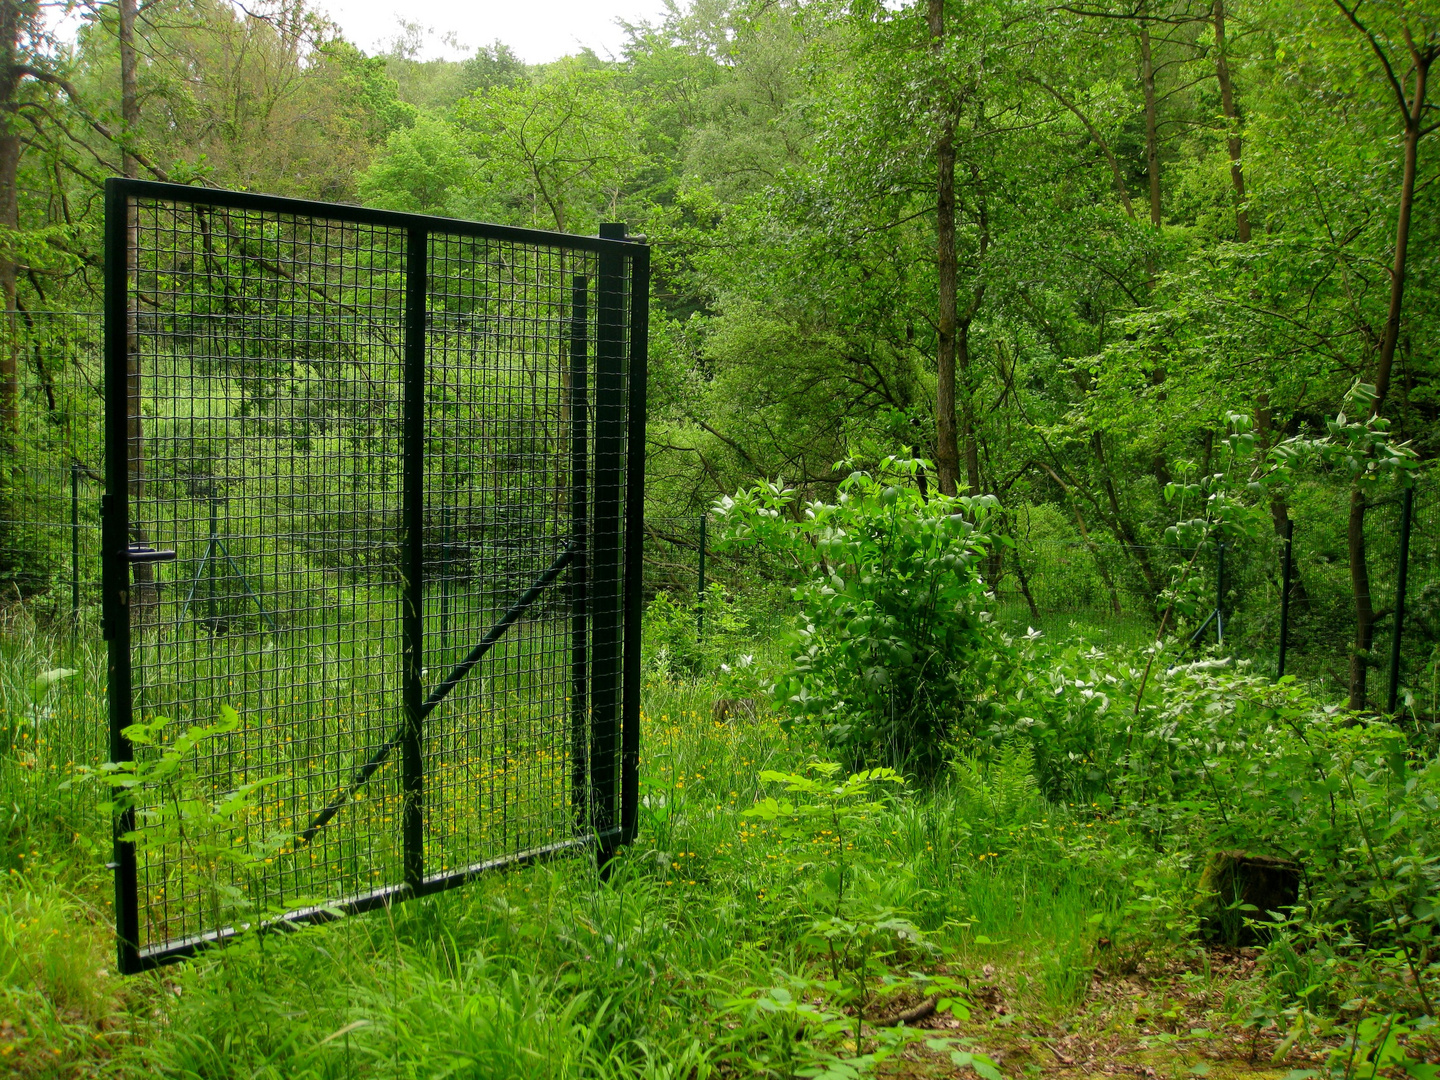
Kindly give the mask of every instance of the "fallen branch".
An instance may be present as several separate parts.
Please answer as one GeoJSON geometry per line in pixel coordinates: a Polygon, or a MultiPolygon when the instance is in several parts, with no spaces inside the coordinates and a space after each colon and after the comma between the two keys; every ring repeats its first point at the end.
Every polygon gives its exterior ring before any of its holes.
{"type": "Polygon", "coordinates": [[[901,1024],[912,1024],[933,1015],[937,1008],[937,1000],[936,996],[931,996],[909,1009],[890,1015],[866,1021],[873,1027],[892,1027],[901,1024]]]}

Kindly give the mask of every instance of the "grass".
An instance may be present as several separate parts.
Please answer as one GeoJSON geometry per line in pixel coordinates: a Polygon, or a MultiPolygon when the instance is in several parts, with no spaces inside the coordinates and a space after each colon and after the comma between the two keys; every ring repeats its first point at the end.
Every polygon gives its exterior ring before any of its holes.
{"type": "MultiPolygon", "coordinates": [[[[866,1049],[788,1014],[753,1007],[790,987],[823,1002],[826,965],[812,926],[826,899],[833,838],[794,836],[742,812],[775,787],[759,781],[761,771],[802,769],[809,755],[770,715],[718,724],[710,718],[716,685],[654,678],[645,684],[641,835],[602,879],[591,859],[573,858],[481,878],[466,888],[290,934],[262,936],[141,977],[115,977],[103,816],[57,783],[73,762],[96,750],[97,653],[66,653],[81,673],[35,704],[29,674],[60,659],[42,634],[8,639],[0,685],[7,721],[26,709],[50,709],[34,744],[17,743],[0,776],[9,813],[0,849],[7,880],[0,884],[0,1066],[19,1076],[334,1077],[674,1077],[793,1075],[804,1066],[823,1070],[866,1049]]],[[[920,999],[912,973],[967,980],[970,1017],[932,1016],[928,1032],[995,1055],[1005,1076],[1103,1074],[1119,1069],[1146,1076],[1223,1078],[1267,1069],[1277,1032],[1244,1028],[1262,988],[1253,957],[1199,951],[1175,920],[1193,886],[1196,854],[1092,806],[1055,804],[1038,794],[1021,755],[985,771],[959,772],[933,791],[908,793],[866,818],[843,843],[855,869],[849,909],[857,920],[903,915],[924,937],[876,960],[894,978],[869,1015],[920,999]]],[[[884,1075],[955,1075],[947,1054],[916,1044],[880,1067],[884,1075]]]]}

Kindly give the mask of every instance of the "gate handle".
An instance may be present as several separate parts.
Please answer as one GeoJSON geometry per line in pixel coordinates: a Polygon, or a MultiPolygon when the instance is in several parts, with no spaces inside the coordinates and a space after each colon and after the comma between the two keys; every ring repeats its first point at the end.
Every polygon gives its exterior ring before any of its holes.
{"type": "Polygon", "coordinates": [[[155,563],[176,560],[176,551],[167,549],[155,549],[143,544],[132,544],[126,548],[126,557],[129,563],[155,563]]]}

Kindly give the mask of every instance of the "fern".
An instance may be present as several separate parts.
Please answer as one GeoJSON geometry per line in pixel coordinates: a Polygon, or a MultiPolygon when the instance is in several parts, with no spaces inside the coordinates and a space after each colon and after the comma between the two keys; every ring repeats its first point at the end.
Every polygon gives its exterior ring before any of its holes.
{"type": "Polygon", "coordinates": [[[951,781],[958,801],[967,817],[989,819],[998,824],[1007,824],[1032,815],[1039,808],[1040,786],[1035,776],[1034,751],[1027,741],[1007,737],[997,758],[986,766],[974,752],[958,754],[951,763],[951,781]]]}
{"type": "Polygon", "coordinates": [[[1005,740],[998,760],[992,768],[989,780],[992,803],[996,816],[1006,822],[1012,822],[1033,812],[1038,805],[1040,794],[1039,784],[1035,777],[1035,762],[1033,750],[1029,742],[1012,737],[1005,740]]]}

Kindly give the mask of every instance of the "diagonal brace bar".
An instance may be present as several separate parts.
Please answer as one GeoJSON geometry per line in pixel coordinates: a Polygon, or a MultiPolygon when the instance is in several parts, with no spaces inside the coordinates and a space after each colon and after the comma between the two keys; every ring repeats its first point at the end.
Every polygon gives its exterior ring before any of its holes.
{"type": "MultiPolygon", "coordinates": [[[[573,540],[550,566],[485,635],[445,680],[436,686],[426,698],[420,709],[420,719],[424,718],[438,706],[516,621],[531,607],[544,591],[576,557],[577,548],[573,540]]],[[[300,836],[297,843],[307,843],[352,799],[354,795],[373,775],[404,738],[406,727],[402,724],[393,736],[377,750],[359,771],[343,793],[324,807],[300,836]]]]}

